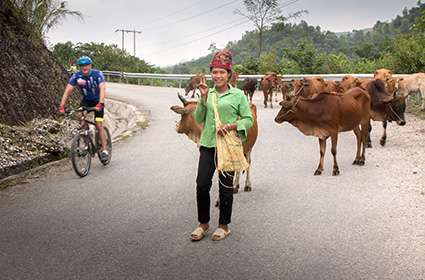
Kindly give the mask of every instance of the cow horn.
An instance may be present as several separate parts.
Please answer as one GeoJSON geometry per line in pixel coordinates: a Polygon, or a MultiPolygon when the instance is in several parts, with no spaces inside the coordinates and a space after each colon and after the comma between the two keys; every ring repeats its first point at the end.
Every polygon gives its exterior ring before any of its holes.
{"type": "Polygon", "coordinates": [[[187,105],[188,101],[179,93],[177,93],[178,97],[181,101],[183,104],[183,105],[187,105]]]}

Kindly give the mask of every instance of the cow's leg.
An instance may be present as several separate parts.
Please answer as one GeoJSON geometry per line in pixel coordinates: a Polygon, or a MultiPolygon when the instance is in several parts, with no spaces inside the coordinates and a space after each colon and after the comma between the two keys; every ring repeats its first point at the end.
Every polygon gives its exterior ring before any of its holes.
{"type": "Polygon", "coordinates": [[[272,88],[269,95],[270,101],[270,106],[273,110],[273,90],[272,88]]]}
{"type": "Polygon", "coordinates": [[[422,101],[421,107],[421,111],[425,111],[425,87],[421,87],[423,88],[420,88],[420,93],[422,101]]]}
{"type": "Polygon", "coordinates": [[[386,142],[387,135],[386,134],[387,125],[387,121],[383,121],[383,125],[384,131],[382,136],[380,140],[380,144],[383,146],[385,146],[386,142]]]}
{"type": "Polygon", "coordinates": [[[366,142],[367,148],[372,148],[371,138],[370,134],[371,136],[372,127],[370,119],[369,121],[369,125],[368,129],[366,142]]]}
{"type": "Polygon", "coordinates": [[[361,132],[359,127],[355,127],[353,131],[356,137],[357,145],[357,150],[355,159],[353,163],[353,165],[360,165],[361,156],[360,153],[362,141],[362,137],[361,132]]]}
{"type": "Polygon", "coordinates": [[[264,108],[267,108],[267,103],[268,95],[267,91],[264,91],[263,89],[264,97],[264,108]]]}
{"type": "Polygon", "coordinates": [[[252,190],[250,177],[250,173],[251,161],[250,153],[251,152],[247,153],[246,158],[249,164],[249,165],[246,171],[246,178],[244,191],[247,192],[253,191],[252,190]]]}
{"type": "Polygon", "coordinates": [[[279,93],[275,92],[275,101],[277,104],[278,100],[278,94],[279,93]]]}
{"type": "Polygon", "coordinates": [[[320,154],[320,158],[319,165],[317,169],[314,174],[315,175],[321,175],[324,169],[323,170],[324,161],[324,157],[326,149],[326,139],[320,139],[319,137],[320,154]]]}
{"type": "Polygon", "coordinates": [[[365,123],[361,124],[361,133],[362,147],[362,151],[361,158],[359,162],[359,165],[362,166],[365,164],[365,160],[366,144],[366,140],[370,124],[367,122],[363,122],[365,123]]]}
{"type": "Polygon", "coordinates": [[[250,92],[249,95],[250,101],[252,104],[252,100],[253,98],[254,92],[250,92]]]}
{"type": "Polygon", "coordinates": [[[331,135],[331,144],[332,142],[331,152],[333,156],[334,160],[333,172],[332,175],[335,176],[339,175],[340,173],[336,158],[337,150],[338,133],[333,134],[335,135],[331,135]]]}

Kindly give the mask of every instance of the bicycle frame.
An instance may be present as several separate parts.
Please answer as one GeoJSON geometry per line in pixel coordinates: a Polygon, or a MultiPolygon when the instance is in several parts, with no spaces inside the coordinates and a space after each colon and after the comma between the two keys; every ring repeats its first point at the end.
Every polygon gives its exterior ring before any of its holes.
{"type": "Polygon", "coordinates": [[[86,119],[88,112],[87,111],[77,112],[82,114],[79,118],[80,125],[79,132],[82,135],[86,136],[89,140],[89,151],[91,155],[92,156],[93,156],[97,153],[99,149],[99,145],[95,144],[94,140],[95,139],[97,144],[98,140],[98,130],[95,122],[90,121],[86,119]],[[94,126],[95,128],[95,132],[94,139],[91,136],[89,132],[90,132],[90,125],[94,126]]]}

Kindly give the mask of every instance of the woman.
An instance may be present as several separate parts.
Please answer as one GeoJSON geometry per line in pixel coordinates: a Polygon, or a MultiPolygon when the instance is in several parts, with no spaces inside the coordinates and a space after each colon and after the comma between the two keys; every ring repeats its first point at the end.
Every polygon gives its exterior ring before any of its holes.
{"type": "MultiPolygon", "coordinates": [[[[203,124],[203,128],[200,139],[200,155],[196,182],[197,186],[197,204],[199,225],[192,233],[190,238],[194,241],[199,241],[205,236],[209,229],[210,211],[210,191],[212,184],[212,178],[216,168],[215,161],[216,134],[221,136],[234,129],[242,141],[246,140],[247,129],[252,126],[253,120],[249,105],[243,91],[233,87],[228,82],[232,73],[232,60],[231,53],[227,50],[223,50],[215,53],[210,65],[211,76],[215,87],[208,89],[204,79],[199,87],[201,93],[201,97],[198,101],[196,109],[193,114],[196,122],[203,124]],[[217,107],[222,125],[216,129],[215,125],[212,95],[217,95],[217,107]]],[[[233,198],[233,173],[219,174],[219,191],[220,209],[219,225],[213,234],[212,239],[216,241],[225,239],[231,232],[228,226],[231,222],[231,218],[233,198]]]]}

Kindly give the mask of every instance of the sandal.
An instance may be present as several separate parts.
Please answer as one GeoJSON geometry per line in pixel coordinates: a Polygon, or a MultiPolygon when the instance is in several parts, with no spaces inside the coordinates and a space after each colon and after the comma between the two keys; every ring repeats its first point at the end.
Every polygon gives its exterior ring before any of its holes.
{"type": "Polygon", "coordinates": [[[225,239],[231,232],[231,230],[230,229],[226,231],[225,230],[221,228],[217,228],[213,234],[212,236],[212,240],[215,241],[219,241],[225,239]]]}
{"type": "Polygon", "coordinates": [[[191,240],[194,241],[199,241],[203,239],[207,233],[208,231],[208,229],[206,230],[199,226],[191,233],[191,240]]]}

